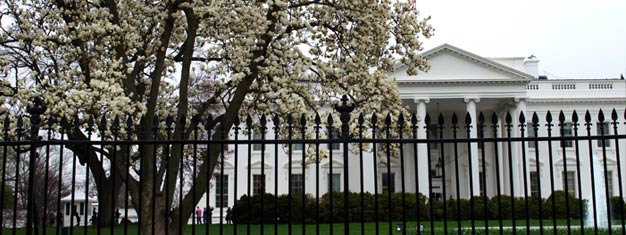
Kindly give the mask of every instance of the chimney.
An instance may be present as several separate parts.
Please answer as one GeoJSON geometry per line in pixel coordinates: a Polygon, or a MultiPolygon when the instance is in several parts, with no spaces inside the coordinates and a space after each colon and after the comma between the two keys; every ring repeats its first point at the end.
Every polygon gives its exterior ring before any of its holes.
{"type": "Polygon", "coordinates": [[[539,60],[533,55],[531,55],[524,60],[524,65],[526,72],[536,78],[538,78],[538,66],[539,60]]]}

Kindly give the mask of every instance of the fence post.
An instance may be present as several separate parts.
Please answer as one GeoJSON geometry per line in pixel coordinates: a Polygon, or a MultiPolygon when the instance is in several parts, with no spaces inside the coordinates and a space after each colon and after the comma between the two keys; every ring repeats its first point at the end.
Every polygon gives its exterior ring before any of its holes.
{"type": "MultiPolygon", "coordinates": [[[[38,156],[35,145],[31,143],[30,148],[29,170],[27,208],[26,235],[33,235],[33,223],[34,227],[35,234],[38,234],[38,222],[35,198],[34,195],[34,181],[35,163],[38,156]]],[[[27,107],[27,111],[30,115],[31,128],[30,137],[31,142],[34,143],[41,140],[38,134],[40,127],[41,119],[41,115],[45,112],[47,108],[42,98],[40,97],[35,97],[32,102],[32,106],[27,107]]]]}
{"type": "Polygon", "coordinates": [[[348,106],[348,99],[346,95],[343,95],[341,101],[341,105],[336,105],[335,109],[340,113],[340,120],[342,124],[341,129],[342,133],[341,135],[341,139],[343,143],[343,154],[344,188],[344,213],[345,211],[344,220],[344,234],[350,234],[349,231],[349,194],[348,156],[348,142],[350,138],[349,128],[350,114],[355,108],[354,104],[348,106]]]}

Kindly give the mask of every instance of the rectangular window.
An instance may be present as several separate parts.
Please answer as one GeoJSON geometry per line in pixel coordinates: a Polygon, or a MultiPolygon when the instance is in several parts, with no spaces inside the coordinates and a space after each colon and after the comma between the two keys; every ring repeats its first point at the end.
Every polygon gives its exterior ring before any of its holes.
{"type": "Polygon", "coordinates": [[[539,179],[538,172],[536,171],[531,171],[530,174],[530,190],[531,196],[536,197],[540,196],[539,195],[539,179]]]}
{"type": "Polygon", "coordinates": [[[65,206],[65,213],[66,215],[70,215],[70,203],[66,203],[65,206]]]}
{"type": "Polygon", "coordinates": [[[479,176],[480,182],[478,182],[479,184],[480,195],[483,196],[485,196],[486,195],[485,178],[484,172],[480,171],[482,172],[479,172],[479,176]]]}
{"type": "Polygon", "coordinates": [[[614,196],[613,192],[613,182],[612,171],[607,171],[606,178],[607,176],[607,184],[606,186],[608,190],[609,196],[612,197],[614,196]]]}
{"type": "MultiPolygon", "coordinates": [[[[530,123],[527,123],[527,137],[532,138],[533,138],[537,137],[537,133],[536,133],[532,123],[528,122],[530,123]]],[[[535,140],[534,139],[530,139],[528,142],[528,147],[531,148],[536,148],[535,144],[535,140]]]]}
{"type": "Polygon", "coordinates": [[[341,190],[341,174],[338,173],[328,174],[329,182],[329,191],[332,192],[340,192],[341,190]]]}
{"type": "Polygon", "coordinates": [[[575,196],[576,190],[576,178],[575,171],[566,171],[568,172],[563,172],[563,190],[565,190],[565,185],[567,185],[567,191],[570,195],[575,196]]]}
{"type": "MultiPolygon", "coordinates": [[[[263,145],[261,144],[255,143],[257,144],[253,144],[253,151],[261,151],[263,145]]],[[[256,140],[262,140],[262,134],[260,133],[256,133],[253,135],[253,139],[256,140]]]]}
{"type": "Polygon", "coordinates": [[[295,193],[299,193],[304,192],[304,178],[302,174],[292,174],[290,180],[291,192],[295,193]]]}
{"type": "Polygon", "coordinates": [[[84,215],[85,207],[85,203],[83,202],[82,201],[79,205],[80,211],[79,209],[79,214],[82,215],[84,215]]]}
{"type": "Polygon", "coordinates": [[[228,186],[229,188],[228,181],[228,175],[224,174],[226,175],[215,175],[216,188],[215,189],[215,202],[216,202],[215,206],[218,208],[224,208],[228,207],[228,190],[229,192],[228,186]]]}
{"type": "Polygon", "coordinates": [[[332,134],[331,138],[334,140],[336,140],[331,143],[331,150],[340,150],[341,148],[341,144],[338,139],[339,139],[340,135],[338,131],[334,131],[332,134]]]}
{"type": "MultiPolygon", "coordinates": [[[[293,151],[302,151],[304,148],[304,144],[301,143],[295,144],[296,143],[290,145],[293,146],[293,151]]],[[[301,140],[302,138],[301,133],[296,133],[292,136],[292,140],[301,140]]]]}
{"type": "MultiPolygon", "coordinates": [[[[574,126],[570,123],[564,123],[563,126],[562,137],[569,137],[573,136],[572,127],[574,126]]],[[[561,143],[561,147],[566,147],[568,148],[573,146],[573,141],[571,140],[562,140],[561,143]]]]}
{"type": "MultiPolygon", "coordinates": [[[[428,127],[429,137],[427,138],[432,139],[439,139],[439,130],[437,127],[437,125],[429,125],[428,127]]],[[[434,142],[429,144],[430,149],[438,149],[440,143],[436,142],[434,142]]]]}
{"type": "Polygon", "coordinates": [[[265,193],[265,175],[263,174],[259,174],[261,175],[253,175],[253,194],[265,193]]]}
{"type": "MultiPolygon", "coordinates": [[[[478,128],[477,133],[477,138],[480,139],[484,138],[484,129],[482,128],[478,128]]],[[[478,149],[483,149],[484,142],[478,142],[478,149]]]]}
{"type": "Polygon", "coordinates": [[[395,174],[393,173],[382,173],[382,188],[383,192],[389,192],[394,193],[395,191],[395,174]]]}
{"type": "Polygon", "coordinates": [[[607,148],[611,146],[611,139],[607,138],[608,135],[610,135],[609,123],[599,123],[596,125],[597,135],[600,136],[602,132],[605,137],[605,139],[604,140],[600,139],[597,140],[597,145],[598,147],[602,147],[603,145],[607,148]]]}

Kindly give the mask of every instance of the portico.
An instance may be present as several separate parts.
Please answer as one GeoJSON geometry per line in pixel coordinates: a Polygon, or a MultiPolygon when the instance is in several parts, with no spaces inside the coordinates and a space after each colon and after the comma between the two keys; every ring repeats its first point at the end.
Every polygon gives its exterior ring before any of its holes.
{"type": "MultiPolygon", "coordinates": [[[[460,138],[481,136],[488,137],[505,137],[509,135],[506,128],[506,114],[510,113],[512,117],[511,127],[518,127],[518,114],[526,110],[526,86],[534,76],[527,73],[476,55],[450,45],[445,44],[424,53],[431,63],[431,70],[418,76],[407,76],[401,65],[391,76],[396,78],[404,105],[420,117],[417,138],[426,138],[427,132],[424,120],[427,113],[431,116],[431,126],[437,123],[438,115],[443,115],[444,120],[451,120],[452,115],[457,115],[458,121],[456,132],[451,123],[444,123],[444,130],[430,130],[429,138],[451,138],[455,135],[460,138]],[[478,126],[478,116],[481,112],[485,117],[484,131],[480,132],[478,126]],[[497,114],[496,125],[503,127],[494,132],[492,118],[493,113],[497,114]],[[472,118],[468,126],[465,119],[467,113],[472,118]]],[[[417,149],[418,169],[414,170],[418,176],[418,192],[428,196],[430,187],[428,174],[432,174],[432,193],[441,193],[445,198],[454,197],[468,198],[472,195],[477,196],[486,189],[488,196],[493,196],[499,191],[503,194],[523,195],[523,185],[522,162],[518,161],[521,150],[514,146],[509,147],[504,143],[487,143],[481,144],[474,142],[469,144],[446,143],[441,146],[418,144],[417,149]],[[437,175],[439,164],[443,175],[437,175]],[[513,189],[507,185],[515,185],[513,189]]],[[[519,136],[517,128],[510,128],[510,136],[519,136]]],[[[410,173],[414,169],[405,169],[410,173]]]]}

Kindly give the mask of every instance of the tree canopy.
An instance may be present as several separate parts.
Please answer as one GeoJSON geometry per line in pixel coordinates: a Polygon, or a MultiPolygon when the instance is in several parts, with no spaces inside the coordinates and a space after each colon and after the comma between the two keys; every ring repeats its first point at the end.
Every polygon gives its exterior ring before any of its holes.
{"type": "MultiPolygon", "coordinates": [[[[214,1],[196,0],[138,1],[94,0],[83,1],[61,0],[4,0],[1,5],[0,62],[3,77],[0,89],[3,104],[0,108],[0,114],[6,115],[24,112],[27,102],[34,97],[43,97],[48,106],[47,115],[55,117],[77,117],[83,120],[104,115],[124,117],[131,116],[145,133],[142,138],[153,139],[153,121],[139,122],[139,117],[149,120],[171,116],[177,120],[187,118],[191,123],[206,119],[210,113],[214,118],[205,128],[231,128],[234,118],[242,114],[284,116],[288,113],[300,114],[318,110],[343,95],[348,95],[358,111],[386,111],[400,113],[401,107],[395,82],[386,75],[399,63],[406,65],[410,74],[429,69],[426,60],[419,55],[422,45],[421,38],[429,38],[433,31],[426,18],[420,18],[414,3],[387,0],[377,1],[305,0],[214,1]]],[[[175,177],[129,183],[128,187],[134,199],[139,197],[140,188],[163,183],[173,187],[177,182],[175,177]]],[[[200,175],[207,171],[212,172],[220,152],[214,151],[206,156],[195,184],[200,188],[208,183],[200,175]]],[[[103,160],[96,157],[92,149],[74,149],[81,162],[98,163],[103,160]]],[[[176,172],[183,156],[172,151],[167,157],[172,171],[176,172]]],[[[177,140],[190,138],[184,126],[175,125],[174,136],[177,140]]],[[[129,169],[120,166],[112,168],[121,178],[129,175],[129,169]]],[[[150,159],[140,163],[140,169],[156,172],[150,159]]],[[[181,205],[187,210],[193,210],[194,201],[187,195],[181,205]]],[[[103,179],[98,191],[118,187],[103,179]]],[[[101,164],[89,164],[94,174],[104,170],[101,164]]],[[[87,138],[79,131],[67,135],[74,139],[87,138]]],[[[157,150],[144,149],[141,153],[150,156],[157,150]]],[[[145,216],[141,225],[147,224],[150,218],[145,216]]],[[[186,218],[173,218],[172,223],[182,220],[186,218]]],[[[157,226],[157,234],[164,229],[157,226]]],[[[220,139],[217,134],[210,139],[220,139]]]]}

